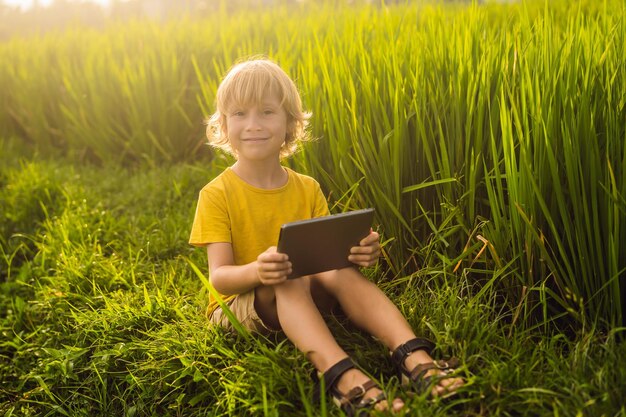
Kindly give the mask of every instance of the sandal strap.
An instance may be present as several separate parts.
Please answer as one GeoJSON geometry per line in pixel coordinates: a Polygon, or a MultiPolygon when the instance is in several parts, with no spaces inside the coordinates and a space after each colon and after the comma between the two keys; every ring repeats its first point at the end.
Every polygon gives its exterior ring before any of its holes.
{"type": "Polygon", "coordinates": [[[438,360],[434,362],[441,368],[438,369],[447,370],[452,370],[458,368],[460,365],[460,361],[457,357],[452,357],[446,360],[438,360]]]}
{"type": "MultiPolygon", "coordinates": [[[[336,384],[341,376],[347,371],[355,367],[354,362],[348,357],[336,363],[323,373],[322,377],[324,382],[325,391],[333,396],[341,408],[348,416],[361,415],[358,410],[368,409],[387,398],[384,392],[372,397],[363,400],[364,395],[373,388],[377,388],[378,384],[370,379],[360,385],[354,387],[344,394],[337,389],[336,384]]],[[[319,383],[316,386],[314,396],[316,401],[319,401],[320,388],[319,383]]]]}
{"type": "Polygon", "coordinates": [[[447,360],[436,360],[432,362],[417,365],[408,375],[409,378],[412,383],[417,384],[418,390],[423,391],[433,383],[447,377],[454,372],[454,370],[461,364],[457,358],[451,358],[447,360]],[[443,375],[433,375],[426,377],[427,372],[433,369],[437,369],[441,371],[443,375]]]}
{"type": "Polygon", "coordinates": [[[364,383],[351,389],[347,394],[343,395],[334,389],[337,400],[341,409],[350,417],[359,416],[364,416],[363,411],[369,416],[369,410],[373,409],[374,406],[380,402],[387,399],[386,393],[381,391],[378,395],[364,399],[366,392],[373,388],[378,388],[378,384],[371,380],[369,380],[364,383]]]}
{"type": "MultiPolygon", "coordinates": [[[[361,385],[356,386],[351,389],[345,394],[344,394],[340,400],[340,403],[342,407],[350,405],[351,406],[355,406],[354,401],[363,397],[367,391],[378,386],[373,380],[369,380],[361,385]]],[[[362,401],[355,405],[358,407],[358,406],[364,403],[364,401],[362,401]]]]}
{"type": "Polygon", "coordinates": [[[341,360],[334,365],[330,367],[327,371],[323,373],[324,385],[326,393],[331,389],[342,375],[347,371],[355,367],[353,361],[348,357],[342,360],[341,360]]]}
{"type": "Polygon", "coordinates": [[[430,362],[430,363],[419,364],[411,371],[409,376],[410,380],[415,382],[424,379],[425,381],[424,375],[430,370],[438,368],[438,366],[436,366],[434,362],[430,362]]]}
{"type": "Polygon", "coordinates": [[[430,355],[435,346],[433,342],[427,339],[423,338],[414,338],[397,347],[393,352],[391,357],[392,361],[396,367],[400,369],[404,369],[404,359],[411,353],[418,350],[423,350],[430,355]]]}

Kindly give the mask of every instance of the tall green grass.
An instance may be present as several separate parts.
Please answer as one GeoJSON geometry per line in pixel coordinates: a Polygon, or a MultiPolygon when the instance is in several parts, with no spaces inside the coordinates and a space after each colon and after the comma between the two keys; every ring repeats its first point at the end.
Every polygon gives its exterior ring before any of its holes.
{"type": "Polygon", "coordinates": [[[593,312],[590,317],[612,317],[615,323],[623,319],[626,264],[623,256],[626,231],[623,226],[625,210],[624,123],[626,116],[624,84],[624,17],[617,21],[608,13],[592,18],[577,10],[567,20],[562,31],[556,31],[549,9],[544,18],[533,23],[544,41],[535,48],[530,47],[535,41],[521,30],[515,43],[516,67],[507,83],[518,87],[502,94],[499,101],[501,136],[492,133],[493,149],[502,141],[503,157],[491,170],[487,183],[489,202],[512,227],[512,254],[521,254],[520,271],[525,285],[545,285],[546,290],[571,315],[586,323],[586,312],[593,312]]]}
{"type": "Polygon", "coordinates": [[[548,321],[563,314],[587,326],[598,320],[611,324],[623,323],[626,258],[622,257],[626,215],[625,128],[626,108],[624,4],[608,1],[529,1],[511,5],[349,5],[342,2],[314,2],[251,12],[218,9],[209,17],[160,24],[141,22],[94,31],[81,29],[29,39],[17,39],[0,45],[0,101],[7,110],[0,117],[0,132],[6,137],[18,137],[44,152],[58,150],[84,161],[159,164],[212,156],[203,143],[202,119],[213,110],[214,92],[221,76],[236,59],[261,53],[276,59],[297,80],[307,108],[313,110],[312,134],[321,140],[308,145],[291,163],[318,178],[338,210],[371,205],[377,209],[390,276],[405,275],[424,267],[445,264],[452,271],[458,265],[495,269],[507,267],[506,279],[498,283],[512,306],[531,300],[523,317],[548,321]]]}
{"type": "Polygon", "coordinates": [[[513,260],[511,280],[503,283],[513,303],[522,302],[532,287],[531,300],[541,301],[540,320],[549,321],[564,312],[586,326],[597,319],[623,323],[626,260],[623,255],[625,208],[624,147],[626,111],[624,69],[624,8],[589,10],[581,2],[567,12],[560,9],[530,10],[528,4],[516,9],[500,9],[498,25],[493,22],[492,10],[472,7],[450,15],[439,9],[404,9],[397,13],[368,10],[344,19],[355,21],[338,27],[329,25],[322,39],[316,35],[299,73],[306,91],[319,91],[324,97],[314,100],[314,113],[325,118],[319,133],[325,140],[303,156],[305,169],[316,173],[338,197],[358,184],[357,198],[350,194],[352,206],[371,204],[380,211],[386,235],[396,241],[390,244],[393,271],[407,264],[418,267],[459,257],[473,259],[486,240],[491,251],[486,252],[488,268],[502,267],[500,259],[513,260]],[[416,259],[414,250],[435,244],[438,248],[435,259],[416,259]],[[549,312],[547,298],[556,301],[561,307],[549,312]],[[377,20],[374,42],[370,22],[377,20]]]}
{"type": "MultiPolygon", "coordinates": [[[[40,213],[29,222],[3,216],[0,221],[3,231],[11,230],[1,248],[18,252],[23,241],[31,250],[17,257],[0,256],[0,414],[7,416],[245,416],[342,416],[328,401],[313,402],[312,367],[290,342],[228,333],[209,325],[205,315],[207,292],[202,274],[206,267],[206,255],[186,244],[198,189],[219,171],[201,164],[131,170],[117,167],[68,167],[65,161],[27,161],[10,167],[0,166],[0,203],[10,205],[12,213],[40,213]],[[50,195],[31,192],[43,188],[51,190],[50,195]]],[[[511,270],[485,270],[475,265],[451,280],[447,265],[425,267],[415,274],[380,283],[419,334],[434,339],[440,355],[456,355],[462,359],[468,384],[462,395],[445,402],[412,395],[399,387],[386,349],[340,317],[329,322],[339,341],[391,394],[404,398],[411,416],[514,416],[561,415],[626,416],[622,392],[626,382],[626,344],[618,342],[619,328],[605,333],[589,329],[572,337],[556,332],[543,334],[521,326],[515,311],[502,303],[495,283],[510,276],[511,270]],[[478,286],[470,276],[481,273],[486,281],[478,286]]],[[[365,270],[373,280],[380,280],[380,270],[365,270]]]]}

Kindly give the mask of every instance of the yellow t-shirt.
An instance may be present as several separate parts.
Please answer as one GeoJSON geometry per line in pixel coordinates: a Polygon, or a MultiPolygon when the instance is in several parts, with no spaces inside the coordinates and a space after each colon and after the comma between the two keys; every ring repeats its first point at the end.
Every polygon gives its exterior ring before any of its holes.
{"type": "MultiPolygon", "coordinates": [[[[230,168],[226,169],[200,191],[189,243],[196,246],[205,246],[210,243],[221,242],[228,242],[232,244],[235,265],[243,265],[256,260],[259,254],[265,251],[268,247],[277,245],[281,225],[288,222],[329,215],[327,202],[317,181],[308,176],[300,174],[284,166],[288,176],[288,182],[278,189],[263,189],[252,186],[240,178],[230,168]]],[[[210,313],[218,304],[211,299],[209,309],[210,313]]],[[[228,301],[232,296],[223,298],[228,301]]]]}

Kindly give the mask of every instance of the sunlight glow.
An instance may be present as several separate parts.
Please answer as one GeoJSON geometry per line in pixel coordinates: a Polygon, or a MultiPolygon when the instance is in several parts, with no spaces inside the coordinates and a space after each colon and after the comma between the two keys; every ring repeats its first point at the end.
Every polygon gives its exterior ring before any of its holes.
{"type": "MultiPolygon", "coordinates": [[[[40,6],[49,6],[54,0],[37,0],[39,1],[31,0],[1,0],[0,3],[7,6],[18,7],[24,10],[31,8],[37,2],[40,6]]],[[[75,2],[89,2],[98,4],[104,7],[108,6],[111,0],[82,0],[80,1],[72,1],[75,2]]]]}

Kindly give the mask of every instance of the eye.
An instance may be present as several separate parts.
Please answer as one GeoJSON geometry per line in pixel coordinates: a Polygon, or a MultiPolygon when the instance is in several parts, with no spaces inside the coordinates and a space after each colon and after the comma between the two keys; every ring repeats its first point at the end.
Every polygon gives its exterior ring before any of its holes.
{"type": "Polygon", "coordinates": [[[244,116],[245,113],[243,111],[239,110],[235,111],[232,114],[233,117],[240,117],[244,116]]]}
{"type": "Polygon", "coordinates": [[[266,115],[270,115],[275,113],[276,112],[272,109],[266,109],[262,112],[266,115]]]}

